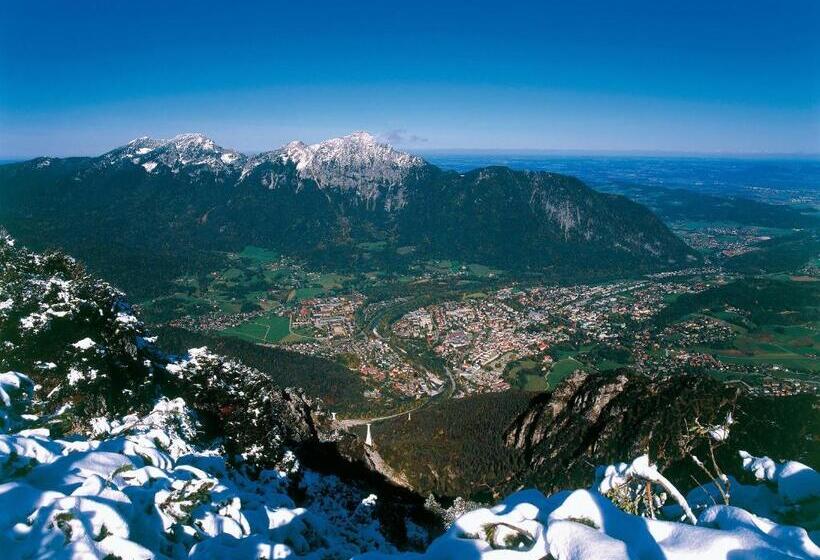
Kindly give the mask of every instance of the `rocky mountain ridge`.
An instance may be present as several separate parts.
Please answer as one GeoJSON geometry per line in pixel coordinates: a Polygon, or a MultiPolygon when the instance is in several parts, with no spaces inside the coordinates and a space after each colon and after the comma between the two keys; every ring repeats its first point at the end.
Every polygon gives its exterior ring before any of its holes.
{"type": "Polygon", "coordinates": [[[320,188],[334,187],[343,190],[354,190],[367,201],[377,196],[379,187],[400,185],[412,168],[426,165],[423,159],[394,149],[388,145],[379,143],[374,136],[366,132],[355,132],[351,134],[308,145],[297,139],[279,148],[249,156],[220,146],[202,133],[184,133],[169,139],[138,138],[99,157],[101,166],[109,166],[125,162],[142,166],[147,173],[161,173],[165,168],[173,173],[186,172],[193,177],[206,171],[218,176],[239,174],[238,182],[246,180],[259,165],[274,162],[293,165],[301,179],[314,181],[320,188]]]}
{"type": "Polygon", "coordinates": [[[707,457],[706,439],[698,435],[697,426],[718,425],[728,416],[736,419],[730,443],[717,449],[717,458],[736,477],[742,472],[736,459],[739,448],[763,451],[776,457],[789,457],[809,463],[815,461],[820,450],[815,440],[820,424],[816,415],[814,398],[808,395],[779,398],[752,395],[738,388],[701,375],[689,375],[651,379],[624,372],[610,375],[577,372],[567,378],[552,392],[533,399],[525,410],[509,424],[503,436],[505,445],[523,454],[525,479],[539,487],[560,488],[581,483],[589,464],[603,464],[622,456],[637,456],[646,452],[677,479],[700,477],[702,473],[691,459],[691,455],[707,457]],[[554,469],[555,464],[562,464],[562,469],[554,469]]]}
{"type": "Polygon", "coordinates": [[[498,166],[461,173],[446,171],[380,143],[364,132],[310,145],[294,142],[280,149],[249,157],[221,147],[201,134],[186,134],[165,141],[141,138],[96,158],[45,158],[0,166],[0,222],[22,241],[38,249],[58,245],[131,291],[140,289],[128,264],[138,258],[156,272],[157,283],[177,277],[181,268],[205,271],[216,252],[241,251],[247,244],[264,247],[309,260],[315,265],[339,269],[400,268],[428,259],[447,259],[560,278],[608,277],[687,266],[698,257],[651,212],[627,199],[594,191],[576,179],[555,173],[516,171],[498,166]]]}
{"type": "Polygon", "coordinates": [[[36,254],[16,245],[13,239],[0,230],[0,338],[3,350],[0,354],[0,370],[25,372],[36,383],[38,395],[33,402],[42,421],[55,433],[71,433],[95,419],[131,413],[146,413],[159,394],[173,397],[184,396],[203,417],[203,422],[218,422],[228,447],[246,455],[250,446],[266,451],[267,460],[276,461],[277,453],[263,442],[269,441],[275,446],[322,438],[325,419],[318,406],[296,389],[280,389],[268,381],[266,376],[244,365],[208,352],[205,348],[193,349],[185,356],[166,355],[132,310],[123,293],[90,275],[74,259],[57,252],[36,254]]]}

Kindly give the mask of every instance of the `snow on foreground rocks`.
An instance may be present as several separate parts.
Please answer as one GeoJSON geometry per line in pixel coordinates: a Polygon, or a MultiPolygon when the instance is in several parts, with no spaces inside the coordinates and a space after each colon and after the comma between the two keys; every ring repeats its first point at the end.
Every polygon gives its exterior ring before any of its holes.
{"type": "MultiPolygon", "coordinates": [[[[687,560],[694,559],[759,560],[792,558],[809,559],[820,558],[820,549],[804,528],[777,523],[739,507],[720,505],[712,498],[710,506],[699,500],[712,486],[703,486],[690,493],[688,505],[678,491],[649,462],[645,455],[630,463],[598,468],[595,487],[590,490],[565,491],[547,497],[535,490],[524,490],[511,495],[495,507],[471,511],[458,519],[444,535],[434,541],[425,554],[406,553],[398,557],[403,560],[475,559],[479,560],[588,560],[627,559],[687,560]],[[613,489],[632,483],[632,476],[667,490],[680,504],[663,509],[674,519],[684,510],[693,523],[660,520],[626,513],[606,497],[613,489]],[[695,519],[692,508],[699,512],[695,519]]],[[[819,475],[803,464],[798,469],[792,461],[776,466],[769,458],[759,459],[751,458],[771,472],[800,471],[805,480],[819,475]]],[[[816,495],[807,491],[792,507],[805,507],[817,511],[816,495]]],[[[397,557],[374,553],[361,555],[358,560],[385,560],[397,557]]],[[[744,467],[753,471],[748,454],[742,453],[744,467]]],[[[753,487],[738,485],[740,495],[745,496],[753,487]]],[[[754,487],[763,492],[778,493],[766,487],[754,487]]],[[[780,483],[772,474],[768,479],[780,483]]],[[[820,534],[812,533],[816,541],[820,534]]]]}
{"type": "MultiPolygon", "coordinates": [[[[347,558],[368,550],[394,551],[379,531],[372,513],[376,497],[362,499],[334,477],[301,472],[294,458],[288,471],[264,471],[252,478],[228,464],[216,450],[201,450],[190,444],[197,428],[196,420],[181,399],[160,399],[151,413],[141,418],[131,415],[115,421],[99,419],[93,423],[99,439],[52,439],[47,429],[31,429],[0,435],[0,558],[109,558],[134,559],[163,558],[347,558]],[[303,507],[297,507],[290,495],[297,484],[303,507]]],[[[19,390],[13,396],[26,397],[19,390]]]]}
{"type": "Polygon", "coordinates": [[[778,494],[787,502],[793,504],[812,499],[820,498],[820,474],[803,464],[795,461],[790,461],[778,464],[768,457],[754,457],[742,450],[741,455],[744,470],[751,472],[757,480],[772,482],[776,484],[778,494]]]}
{"type": "MultiPolygon", "coordinates": [[[[665,559],[751,559],[820,558],[820,551],[804,529],[764,518],[737,507],[698,504],[696,490],[687,497],[697,516],[696,525],[645,518],[619,510],[603,493],[628,482],[630,474],[657,484],[660,479],[645,455],[630,463],[601,468],[594,489],[561,492],[548,497],[533,489],[515,493],[495,507],[475,510],[460,517],[424,554],[398,554],[384,538],[372,513],[377,497],[357,495],[335,478],[301,470],[294,457],[287,466],[251,477],[240,468],[231,467],[217,450],[196,446],[197,420],[182,400],[161,398],[149,414],[110,420],[101,417],[92,421],[95,438],[54,439],[44,428],[25,429],[26,418],[9,412],[17,433],[0,434],[0,558],[112,558],[131,559],[234,558],[254,560],[262,558],[459,559],[665,559]],[[293,501],[294,486],[298,486],[299,506],[293,501]]],[[[759,487],[779,497],[777,486],[799,472],[801,477],[818,476],[808,467],[742,455],[747,468],[775,488],[759,487]]],[[[30,397],[25,377],[4,373],[2,409],[30,397]]],[[[817,495],[810,492],[797,496],[789,489],[780,505],[808,507],[817,495]]],[[[743,497],[743,486],[732,487],[743,497]]],[[[788,511],[771,511],[773,518],[788,511]]]]}
{"type": "MultiPolygon", "coordinates": [[[[512,495],[493,508],[475,510],[459,518],[446,534],[435,541],[424,555],[408,553],[398,557],[405,560],[470,559],[493,560],[542,560],[550,555],[557,560],[652,559],[664,560],[713,559],[751,560],[797,558],[807,559],[820,558],[820,549],[809,539],[805,529],[778,525],[733,506],[711,506],[701,513],[696,526],[676,522],[653,520],[624,513],[599,493],[586,490],[560,493],[547,497],[534,490],[526,490],[512,495]]],[[[360,556],[360,560],[377,560],[397,557],[371,553],[360,556]]]]}

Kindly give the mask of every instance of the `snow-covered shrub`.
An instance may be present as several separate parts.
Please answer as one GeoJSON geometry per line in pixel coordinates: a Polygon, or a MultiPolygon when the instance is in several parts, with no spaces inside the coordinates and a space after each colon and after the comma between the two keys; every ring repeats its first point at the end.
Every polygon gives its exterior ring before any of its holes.
{"type": "Polygon", "coordinates": [[[647,454],[634,459],[630,464],[622,463],[597,468],[595,475],[595,487],[597,491],[608,498],[618,507],[628,513],[653,518],[657,518],[657,513],[669,497],[673,498],[681,507],[687,520],[695,525],[696,519],[679,490],[661,474],[655,465],[651,464],[647,454]]]}
{"type": "Polygon", "coordinates": [[[689,436],[694,440],[700,440],[704,443],[708,453],[708,464],[693,454],[691,458],[695,464],[710,480],[721,500],[724,505],[729,505],[731,500],[731,480],[723,471],[716,458],[716,449],[727,442],[734,422],[733,414],[729,412],[726,416],[724,421],[718,424],[703,426],[696,417],[694,423],[689,430],[689,436]]]}
{"type": "Polygon", "coordinates": [[[425,501],[424,507],[442,521],[445,527],[449,527],[460,517],[466,513],[480,508],[485,505],[458,497],[457,496],[449,507],[445,508],[438,502],[433,494],[429,494],[425,501]]]}
{"type": "Polygon", "coordinates": [[[52,431],[78,429],[90,417],[122,414],[128,411],[147,411],[156,395],[153,389],[153,371],[147,350],[138,344],[144,328],[133,314],[121,293],[106,283],[92,277],[73,259],[58,252],[36,254],[14,244],[8,236],[0,230],[0,369],[26,372],[42,387],[40,400],[35,403],[36,413],[44,417],[53,416],[58,410],[63,412],[62,425],[51,424],[52,431]]]}
{"type": "Polygon", "coordinates": [[[29,377],[19,372],[0,373],[0,434],[22,425],[24,421],[23,414],[30,403],[34,385],[29,377]]]}

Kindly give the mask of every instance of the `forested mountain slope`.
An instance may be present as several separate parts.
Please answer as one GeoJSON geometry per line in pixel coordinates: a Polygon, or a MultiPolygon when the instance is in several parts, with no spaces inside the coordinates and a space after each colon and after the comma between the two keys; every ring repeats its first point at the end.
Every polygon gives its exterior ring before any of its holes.
{"type": "Polygon", "coordinates": [[[558,277],[609,276],[681,266],[694,259],[693,253],[646,208],[619,196],[595,192],[576,179],[552,173],[516,171],[495,166],[462,174],[440,169],[415,156],[396,151],[363,132],[309,146],[298,142],[251,157],[223,148],[202,135],[188,134],[165,140],[141,138],[96,158],[44,158],[0,166],[0,222],[22,241],[37,248],[60,246],[124,288],[148,293],[183,273],[213,269],[217,251],[237,251],[254,244],[307,258],[319,265],[345,268],[360,266],[364,245],[382,243],[386,250],[369,256],[368,266],[400,266],[421,258],[446,258],[551,274],[558,277]],[[153,272],[146,276],[134,272],[148,269],[153,272]]]}

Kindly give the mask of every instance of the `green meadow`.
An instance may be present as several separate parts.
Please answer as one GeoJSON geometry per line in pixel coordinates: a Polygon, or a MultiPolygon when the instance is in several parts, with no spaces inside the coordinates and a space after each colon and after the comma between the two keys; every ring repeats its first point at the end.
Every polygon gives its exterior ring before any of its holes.
{"type": "Polygon", "coordinates": [[[274,343],[279,341],[290,335],[290,322],[288,317],[279,316],[274,314],[259,316],[239,325],[222,330],[219,334],[225,336],[230,336],[253,342],[262,343],[274,343]]]}

